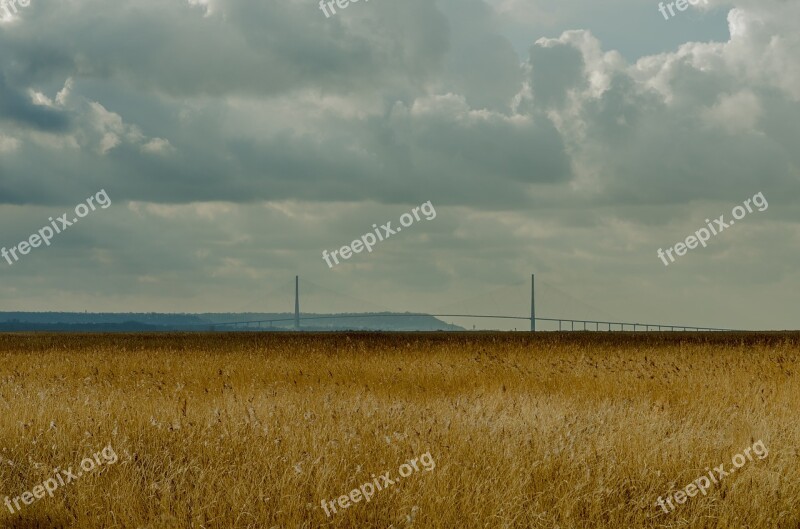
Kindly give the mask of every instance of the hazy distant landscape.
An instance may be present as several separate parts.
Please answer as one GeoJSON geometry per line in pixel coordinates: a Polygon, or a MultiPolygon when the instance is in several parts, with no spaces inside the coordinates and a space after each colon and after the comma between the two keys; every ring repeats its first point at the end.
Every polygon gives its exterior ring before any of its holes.
{"type": "MultiPolygon", "coordinates": [[[[215,313],[193,314],[129,313],[23,312],[0,312],[0,332],[42,331],[77,332],[117,332],[148,331],[153,332],[184,331],[242,331],[246,330],[277,331],[297,330],[294,326],[294,315],[290,313],[215,313]],[[233,322],[252,322],[239,325],[225,325],[233,322]],[[271,324],[266,320],[277,320],[271,324]]],[[[447,323],[430,316],[370,313],[354,314],[327,314],[303,313],[302,317],[312,319],[302,323],[302,331],[374,330],[395,331],[445,331],[465,330],[459,326],[447,323]]]]}

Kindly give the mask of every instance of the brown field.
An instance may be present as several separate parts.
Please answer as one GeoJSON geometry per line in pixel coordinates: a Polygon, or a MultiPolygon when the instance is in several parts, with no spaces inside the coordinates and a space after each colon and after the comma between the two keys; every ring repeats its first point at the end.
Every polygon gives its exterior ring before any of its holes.
{"type": "Polygon", "coordinates": [[[0,335],[0,502],[17,497],[53,476],[53,469],[73,467],[110,444],[119,458],[13,513],[0,503],[0,527],[15,528],[361,528],[747,528],[800,528],[799,334],[586,333],[332,334],[236,334],[162,335],[0,335]],[[700,477],[760,439],[769,450],[767,458],[754,460],[666,515],[654,502],[700,477]],[[335,499],[388,470],[395,478],[401,464],[429,451],[436,468],[419,471],[327,518],[320,501],[335,499]]]}

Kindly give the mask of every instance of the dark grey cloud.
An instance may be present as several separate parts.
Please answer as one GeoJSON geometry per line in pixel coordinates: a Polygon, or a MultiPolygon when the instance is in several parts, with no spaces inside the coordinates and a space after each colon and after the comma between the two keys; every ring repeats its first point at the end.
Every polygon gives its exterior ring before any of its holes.
{"type": "Polygon", "coordinates": [[[210,10],[184,2],[142,1],[115,6],[99,0],[65,3],[52,0],[39,0],[21,13],[24,22],[0,32],[0,47],[13,46],[16,68],[40,80],[45,74],[43,67],[49,62],[53,67],[50,72],[78,77],[108,79],[157,94],[164,93],[175,96],[221,96],[227,94],[276,94],[303,88],[350,93],[370,90],[390,82],[424,82],[439,62],[447,41],[443,16],[430,3],[417,0],[405,1],[402,7],[377,6],[362,27],[352,27],[343,17],[326,20],[315,4],[272,0],[256,3],[239,0],[215,3],[210,10]],[[425,20],[426,24],[403,25],[403,19],[425,20]],[[36,39],[44,26],[50,29],[46,40],[36,39]]]}
{"type": "Polygon", "coordinates": [[[66,113],[33,104],[28,96],[19,89],[9,85],[4,75],[0,71],[0,121],[10,121],[20,126],[33,128],[37,130],[53,132],[64,132],[68,130],[70,125],[70,119],[66,113]]]}
{"type": "Polygon", "coordinates": [[[580,50],[566,44],[559,43],[548,47],[537,45],[531,47],[530,53],[531,77],[530,82],[536,98],[537,106],[544,108],[563,105],[570,91],[585,87],[586,81],[585,65],[580,50]]]}

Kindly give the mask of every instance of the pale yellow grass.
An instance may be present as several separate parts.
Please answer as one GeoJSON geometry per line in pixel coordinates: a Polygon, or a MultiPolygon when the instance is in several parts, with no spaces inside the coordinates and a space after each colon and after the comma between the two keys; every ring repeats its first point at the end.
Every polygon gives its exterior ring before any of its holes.
{"type": "Polygon", "coordinates": [[[0,504],[0,527],[153,528],[529,528],[635,528],[644,527],[747,528],[800,527],[798,335],[677,336],[472,334],[320,335],[244,334],[62,336],[0,335],[0,499],[17,496],[51,476],[53,468],[73,466],[110,443],[121,460],[13,514],[0,504]],[[666,515],[655,504],[656,499],[689,483],[760,439],[769,449],[768,458],[748,462],[739,472],[666,515]],[[327,519],[319,502],[345,494],[373,478],[429,450],[436,463],[436,470],[416,472],[394,486],[327,519]]]}

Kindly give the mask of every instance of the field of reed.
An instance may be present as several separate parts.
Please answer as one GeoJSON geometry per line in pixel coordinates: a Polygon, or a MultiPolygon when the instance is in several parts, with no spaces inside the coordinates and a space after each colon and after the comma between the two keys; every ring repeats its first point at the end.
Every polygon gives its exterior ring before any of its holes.
{"type": "Polygon", "coordinates": [[[22,508],[0,505],[0,528],[44,528],[382,528],[800,528],[800,374],[798,334],[614,333],[539,333],[301,334],[267,333],[108,335],[0,334],[0,500],[22,508]],[[666,514],[656,500],[668,496],[761,439],[768,452],[666,514]],[[436,467],[414,472],[372,496],[328,516],[321,506],[390,471],[395,478],[401,465],[428,452],[436,467]],[[18,498],[53,476],[55,469],[73,467],[109,445],[120,458],[28,505],[18,498]]]}

